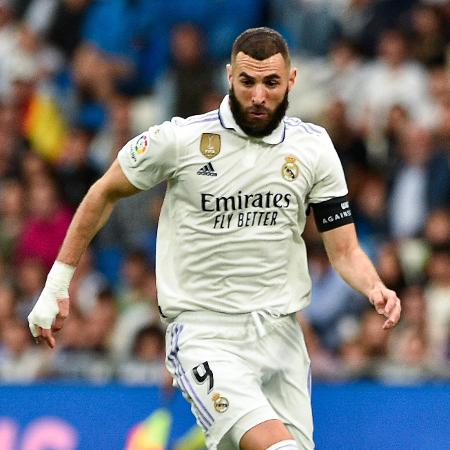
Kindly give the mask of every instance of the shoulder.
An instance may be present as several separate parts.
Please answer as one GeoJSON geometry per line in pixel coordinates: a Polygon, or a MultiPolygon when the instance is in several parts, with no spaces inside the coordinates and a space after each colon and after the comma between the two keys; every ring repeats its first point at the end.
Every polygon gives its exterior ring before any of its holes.
{"type": "Polygon", "coordinates": [[[287,130],[291,130],[294,132],[301,134],[320,137],[321,136],[327,136],[327,132],[324,128],[313,123],[305,122],[298,118],[294,117],[285,116],[283,120],[287,130]]]}
{"type": "Polygon", "coordinates": [[[194,127],[200,127],[206,124],[215,122],[219,123],[219,118],[218,109],[202,114],[191,116],[187,118],[176,117],[172,118],[171,123],[175,126],[179,128],[194,127]]]}
{"type": "Polygon", "coordinates": [[[313,152],[318,157],[323,154],[324,156],[329,154],[329,152],[335,153],[335,149],[331,139],[326,129],[323,127],[313,123],[305,122],[298,118],[285,116],[284,121],[286,129],[286,133],[287,139],[296,142],[298,139],[305,143],[313,152]]]}
{"type": "Polygon", "coordinates": [[[216,132],[221,128],[218,110],[214,110],[207,113],[188,117],[189,118],[174,117],[167,123],[173,133],[185,143],[202,133],[207,132],[216,132]]]}

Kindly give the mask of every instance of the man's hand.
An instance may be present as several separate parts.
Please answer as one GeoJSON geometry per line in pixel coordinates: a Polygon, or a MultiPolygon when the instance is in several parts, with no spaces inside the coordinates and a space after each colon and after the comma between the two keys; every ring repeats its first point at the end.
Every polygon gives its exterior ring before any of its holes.
{"type": "Polygon", "coordinates": [[[28,316],[29,328],[37,343],[41,343],[44,339],[50,348],[54,348],[57,343],[52,333],[59,331],[63,326],[64,321],[67,317],[69,313],[69,299],[68,288],[75,269],[76,268],[57,261],[56,261],[53,266],[48,275],[45,286],[32,310],[28,316]]]}
{"type": "Polygon", "coordinates": [[[384,286],[380,286],[371,290],[368,297],[378,314],[383,315],[388,319],[383,324],[383,329],[389,329],[395,326],[399,321],[401,313],[401,305],[400,300],[397,296],[396,292],[387,288],[384,286]]]}
{"type": "Polygon", "coordinates": [[[51,349],[55,348],[56,344],[56,340],[53,334],[54,333],[62,329],[65,319],[69,316],[70,303],[69,299],[64,299],[60,300],[57,300],[58,308],[58,312],[54,318],[52,323],[51,328],[48,329],[38,325],[36,319],[32,316],[34,309],[28,317],[30,329],[32,333],[35,338],[36,343],[40,343],[44,340],[51,349]]]}
{"type": "Polygon", "coordinates": [[[31,332],[35,339],[36,343],[40,343],[45,341],[50,348],[55,348],[56,342],[53,333],[62,329],[65,320],[68,316],[70,307],[70,302],[68,298],[63,299],[49,298],[49,294],[45,287],[33,309],[28,316],[29,327],[31,332]]]}

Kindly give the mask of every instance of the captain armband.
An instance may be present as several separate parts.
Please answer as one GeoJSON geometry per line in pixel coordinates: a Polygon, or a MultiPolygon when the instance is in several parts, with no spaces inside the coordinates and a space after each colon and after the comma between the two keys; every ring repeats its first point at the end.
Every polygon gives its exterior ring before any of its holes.
{"type": "Polygon", "coordinates": [[[353,219],[349,203],[347,196],[342,196],[340,197],[336,197],[323,202],[309,205],[313,211],[315,222],[317,227],[320,232],[328,231],[353,222],[353,219]]]}

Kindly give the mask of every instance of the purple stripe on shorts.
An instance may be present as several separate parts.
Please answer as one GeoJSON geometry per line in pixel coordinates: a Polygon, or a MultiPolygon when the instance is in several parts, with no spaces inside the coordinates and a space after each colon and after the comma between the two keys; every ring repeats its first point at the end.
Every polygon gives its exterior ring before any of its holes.
{"type": "MultiPolygon", "coordinates": [[[[179,373],[180,372],[178,364],[176,358],[171,353],[168,358],[172,363],[175,369],[175,377],[177,380],[179,387],[184,394],[191,399],[191,401],[193,412],[196,417],[198,421],[202,426],[205,431],[212,425],[208,420],[202,413],[192,400],[192,398],[189,393],[179,373]]],[[[172,349],[174,346],[174,339],[172,343],[172,349]]]]}
{"type": "Polygon", "coordinates": [[[176,356],[178,349],[178,337],[180,330],[178,324],[176,324],[172,330],[171,343],[171,351],[168,358],[172,363],[175,369],[175,376],[178,382],[180,388],[191,400],[192,405],[194,414],[196,413],[197,418],[206,431],[212,424],[204,415],[193,401],[192,396],[186,386],[183,380],[182,375],[182,368],[176,356]]]}
{"type": "Polygon", "coordinates": [[[175,346],[175,359],[176,359],[181,370],[181,376],[185,378],[186,382],[191,390],[194,397],[197,402],[204,410],[204,412],[208,418],[209,418],[212,423],[214,422],[214,418],[203,403],[196,393],[195,389],[192,386],[189,380],[186,375],[181,363],[178,358],[177,354],[179,349],[178,344],[178,340],[180,335],[183,328],[183,325],[179,324],[179,330],[176,335],[175,346]]]}
{"type": "Polygon", "coordinates": [[[214,419],[198,396],[190,383],[178,358],[177,355],[179,349],[178,344],[178,339],[183,327],[182,325],[176,324],[171,331],[171,351],[168,358],[172,363],[174,365],[176,378],[180,387],[190,398],[195,411],[197,412],[199,421],[206,430],[214,423],[214,419]]]}

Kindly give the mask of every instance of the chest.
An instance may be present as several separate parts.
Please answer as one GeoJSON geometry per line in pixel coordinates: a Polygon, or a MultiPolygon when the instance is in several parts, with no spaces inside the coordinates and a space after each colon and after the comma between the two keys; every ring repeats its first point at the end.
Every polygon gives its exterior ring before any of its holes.
{"type": "Polygon", "coordinates": [[[286,198],[290,198],[290,203],[303,203],[314,182],[314,172],[315,158],[314,151],[305,143],[287,139],[280,145],[270,145],[261,141],[242,138],[236,135],[213,133],[205,133],[188,145],[180,158],[179,185],[186,200],[204,211],[206,201],[224,198],[221,202],[228,203],[228,208],[243,209],[250,207],[268,208],[277,207],[286,203],[286,198]]]}

